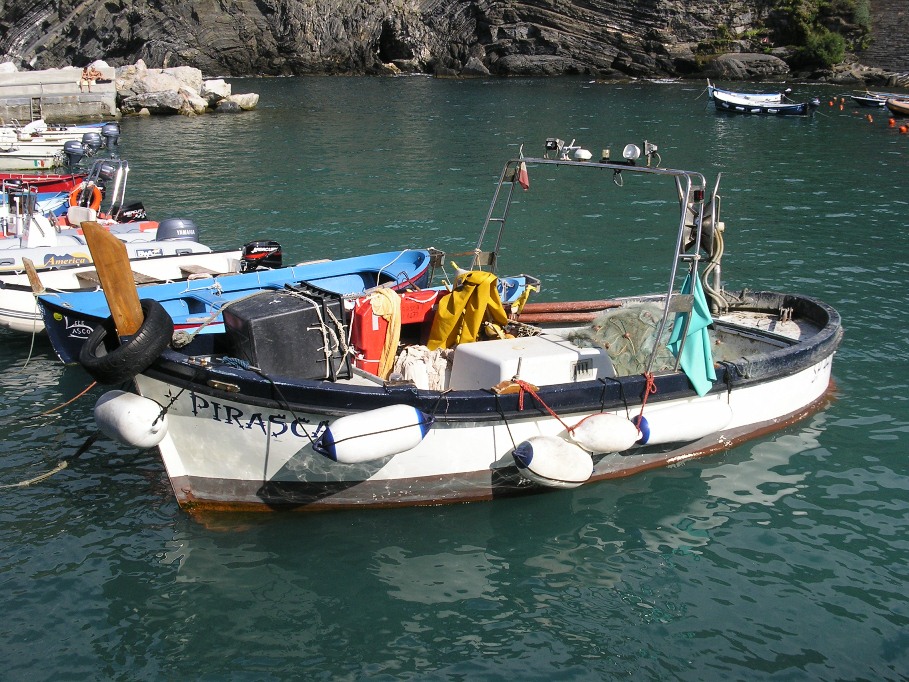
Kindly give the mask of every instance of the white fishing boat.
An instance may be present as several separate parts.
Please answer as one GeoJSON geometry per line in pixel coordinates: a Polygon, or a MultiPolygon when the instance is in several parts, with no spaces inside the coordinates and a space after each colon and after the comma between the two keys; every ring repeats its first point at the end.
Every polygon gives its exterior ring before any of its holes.
{"type": "Polygon", "coordinates": [[[65,161],[62,142],[59,146],[50,147],[39,145],[32,146],[13,140],[6,140],[0,139],[0,171],[33,170],[53,169],[64,165],[65,161]]]}
{"type": "Polygon", "coordinates": [[[739,114],[751,114],[781,116],[802,116],[811,114],[820,104],[819,99],[815,97],[803,102],[796,102],[789,100],[788,96],[791,91],[788,89],[783,92],[775,93],[756,93],[738,92],[717,88],[708,82],[708,97],[713,100],[716,111],[721,112],[739,114]]]}
{"type": "Polygon", "coordinates": [[[0,128],[0,135],[4,135],[6,130],[14,132],[17,138],[24,141],[37,138],[58,142],[61,146],[64,142],[73,140],[82,142],[84,135],[91,133],[101,133],[105,126],[116,126],[119,130],[119,124],[115,121],[100,123],[75,124],[71,125],[61,124],[49,124],[43,119],[37,119],[22,125],[14,123],[0,128]]]}
{"type": "Polygon", "coordinates": [[[22,127],[0,127],[0,171],[51,169],[76,162],[86,155],[91,156],[103,148],[114,149],[119,143],[120,131],[119,124],[112,122],[99,125],[73,126],[47,126],[42,119],[22,127]],[[74,160],[72,155],[74,151],[78,152],[74,160]]]}
{"type": "MultiPolygon", "coordinates": [[[[637,147],[628,145],[621,161],[590,161],[590,153],[552,138],[543,157],[510,159],[503,168],[469,271],[460,273],[451,291],[375,292],[350,299],[314,289],[279,295],[273,292],[244,300],[223,311],[225,332],[174,342],[172,320],[137,295],[111,303],[112,317],[96,328],[86,346],[86,369],[103,363],[108,383],[134,377],[135,392],[109,391],[97,403],[94,416],[102,432],[138,448],[157,447],[179,504],[185,508],[308,510],[432,504],[493,499],[603,481],[721,451],[799,420],[824,405],[831,387],[832,360],[843,333],[836,310],[802,293],[727,291],[719,275],[727,229],[720,219],[719,178],[711,189],[702,173],[651,166],[655,145],[645,144],[646,166],[637,147]],[[628,206],[648,206],[642,227],[630,231],[627,217],[591,239],[609,239],[616,257],[602,266],[623,272],[603,287],[643,279],[633,241],[622,248],[615,241],[647,228],[646,253],[663,246],[668,284],[662,292],[635,294],[588,304],[501,304],[496,292],[496,266],[515,187],[529,187],[529,173],[559,180],[575,172],[589,175],[583,193],[599,204],[619,193],[628,206]],[[679,204],[678,218],[661,230],[650,223],[654,192],[661,184],[679,204]]],[[[521,210],[551,211],[551,206],[532,206],[534,191],[522,195],[521,210]]],[[[121,264],[106,276],[128,282],[121,264]]],[[[102,233],[97,236],[105,249],[111,240],[102,233]]]]}
{"type": "Polygon", "coordinates": [[[764,92],[741,92],[715,87],[708,78],[708,86],[707,90],[709,99],[714,99],[716,94],[729,101],[739,104],[766,104],[770,105],[783,103],[787,100],[787,96],[791,93],[791,89],[787,88],[783,91],[766,93],[764,92]]]}

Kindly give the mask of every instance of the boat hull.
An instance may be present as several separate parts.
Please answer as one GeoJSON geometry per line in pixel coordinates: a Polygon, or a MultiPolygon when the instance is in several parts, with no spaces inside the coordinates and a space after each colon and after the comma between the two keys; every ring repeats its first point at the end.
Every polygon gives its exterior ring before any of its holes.
{"type": "Polygon", "coordinates": [[[886,105],[890,112],[896,115],[903,116],[909,116],[909,99],[896,99],[892,98],[887,100],[886,101],[886,105]]]}
{"type": "Polygon", "coordinates": [[[35,189],[40,193],[57,193],[64,192],[68,194],[75,186],[85,178],[85,174],[42,174],[7,172],[2,172],[0,176],[0,183],[12,181],[19,181],[35,189]]]}
{"type": "MultiPolygon", "coordinates": [[[[488,390],[441,392],[415,390],[412,385],[340,385],[324,381],[285,381],[234,368],[196,365],[174,351],[167,351],[154,365],[136,378],[137,392],[167,408],[170,429],[158,447],[180,506],[217,509],[290,509],[311,510],[372,506],[422,505],[492,499],[548,489],[522,476],[511,455],[516,445],[533,436],[567,437],[566,427],[601,411],[630,419],[641,412],[646,378],[638,375],[540,387],[537,395],[496,394],[488,390]],[[435,418],[433,426],[416,447],[373,461],[345,464],[333,461],[312,449],[322,427],[338,417],[399,404],[409,405],[435,418]]],[[[675,410],[687,420],[693,409],[711,413],[718,402],[728,405],[732,416],[727,425],[688,442],[635,446],[621,453],[593,454],[590,482],[623,476],[723,450],[738,442],[783,427],[821,407],[830,388],[832,358],[842,335],[836,311],[810,299],[764,294],[771,310],[784,303],[824,319],[810,340],[782,344],[775,349],[738,362],[724,362],[709,393],[698,397],[681,371],[655,376],[656,387],[643,409],[645,415],[657,411],[667,424],[675,410]]]]}
{"type": "Polygon", "coordinates": [[[35,170],[54,169],[64,165],[64,160],[62,154],[40,151],[29,153],[28,151],[22,152],[17,151],[5,152],[0,152],[0,171],[35,170]]]}
{"type": "Polygon", "coordinates": [[[884,108],[886,105],[886,99],[872,96],[863,96],[851,95],[850,97],[854,103],[861,107],[868,108],[884,108]]]}
{"type": "Polygon", "coordinates": [[[715,97],[714,102],[717,111],[727,113],[770,116],[805,116],[811,113],[816,108],[809,103],[785,104],[775,105],[739,103],[724,101],[715,97]]]}

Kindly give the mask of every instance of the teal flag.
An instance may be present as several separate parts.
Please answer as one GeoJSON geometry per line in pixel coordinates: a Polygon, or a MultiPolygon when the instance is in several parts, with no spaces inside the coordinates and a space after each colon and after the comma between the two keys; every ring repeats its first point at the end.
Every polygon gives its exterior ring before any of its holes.
{"type": "MultiPolygon", "coordinates": [[[[709,336],[708,327],[713,321],[699,278],[695,277],[692,293],[692,278],[690,272],[684,282],[681,290],[682,294],[693,294],[693,302],[690,322],[679,366],[684,371],[696,392],[702,397],[708,392],[716,378],[712,357],[711,342],[709,336]]],[[[677,313],[668,346],[671,352],[678,358],[681,339],[689,313],[677,313]]]]}

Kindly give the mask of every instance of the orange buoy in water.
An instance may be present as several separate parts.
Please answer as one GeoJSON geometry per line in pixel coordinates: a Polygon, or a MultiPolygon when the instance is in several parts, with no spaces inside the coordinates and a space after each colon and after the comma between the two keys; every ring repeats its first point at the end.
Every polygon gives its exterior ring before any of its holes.
{"type": "Polygon", "coordinates": [[[834,101],[832,100],[830,101],[829,102],[829,106],[833,107],[834,105],[834,101]]]}
{"type": "Polygon", "coordinates": [[[873,118],[871,114],[867,114],[869,115],[866,115],[866,118],[869,123],[873,123],[873,118]]]}
{"type": "Polygon", "coordinates": [[[888,126],[892,128],[893,127],[895,127],[895,120],[892,116],[888,121],[888,126]]]}
{"type": "Polygon", "coordinates": [[[899,131],[901,134],[905,134],[909,133],[909,126],[908,126],[904,124],[900,126],[899,131]]]}

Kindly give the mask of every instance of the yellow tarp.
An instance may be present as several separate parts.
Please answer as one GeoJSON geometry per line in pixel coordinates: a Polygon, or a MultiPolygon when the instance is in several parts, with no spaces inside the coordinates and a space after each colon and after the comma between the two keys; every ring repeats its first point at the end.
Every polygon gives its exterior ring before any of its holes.
{"type": "Polygon", "coordinates": [[[478,271],[470,271],[461,274],[457,277],[454,289],[451,294],[442,298],[434,318],[427,347],[431,350],[439,348],[449,348],[461,343],[476,341],[482,327],[483,322],[487,320],[501,326],[507,324],[507,316],[496,288],[497,278],[493,273],[478,271]]]}
{"type": "Polygon", "coordinates": [[[399,293],[386,289],[380,289],[370,294],[370,302],[374,314],[383,318],[388,322],[388,326],[377,375],[383,379],[387,379],[393,367],[401,333],[401,298],[399,293]]]}

